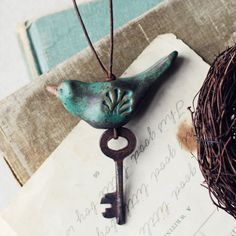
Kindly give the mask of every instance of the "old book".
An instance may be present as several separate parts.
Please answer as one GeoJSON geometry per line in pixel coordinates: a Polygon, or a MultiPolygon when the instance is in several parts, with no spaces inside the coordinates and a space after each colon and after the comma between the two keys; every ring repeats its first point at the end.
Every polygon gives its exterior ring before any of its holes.
{"type": "Polygon", "coordinates": [[[163,77],[163,84],[158,89],[153,99],[139,117],[131,122],[128,127],[135,133],[137,140],[137,147],[133,154],[124,160],[127,224],[120,226],[116,225],[115,219],[105,219],[101,214],[108,205],[100,205],[100,201],[104,194],[113,191],[115,186],[114,163],[111,159],[103,155],[99,147],[99,139],[103,131],[95,129],[82,121],[73,130],[45,162],[23,188],[19,196],[2,214],[4,219],[16,232],[20,236],[72,236],[76,235],[87,236],[152,236],[156,235],[167,236],[227,236],[232,235],[236,224],[234,219],[226,213],[220,210],[218,211],[209,198],[208,190],[201,185],[203,180],[197,162],[190,152],[195,153],[196,143],[187,148],[177,137],[179,132],[185,133],[187,139],[191,139],[187,125],[191,116],[187,108],[192,102],[192,98],[197,92],[209,67],[200,57],[180,40],[176,39],[173,35],[163,35],[152,42],[129,68],[126,75],[134,74],[142,71],[173,50],[178,50],[179,56],[174,67],[168,74],[163,77]]]}
{"type": "MultiPolygon", "coordinates": [[[[57,99],[49,95],[45,90],[45,84],[58,83],[65,79],[77,79],[91,81],[103,79],[103,74],[89,49],[85,49],[65,62],[61,64],[42,77],[35,80],[31,83],[0,102],[0,147],[3,152],[9,164],[21,183],[25,183],[51,153],[77,124],[79,119],[73,117],[66,112],[57,99]]],[[[144,15],[134,20],[117,31],[115,35],[114,72],[119,77],[132,62],[151,42],[156,36],[162,33],[170,32],[174,33],[191,47],[207,62],[211,63],[217,54],[232,44],[235,38],[235,27],[236,1],[232,0],[213,1],[209,0],[171,0],[161,3],[144,15]]],[[[95,45],[103,61],[108,65],[109,38],[104,38],[95,45]]]]}
{"type": "MultiPolygon", "coordinates": [[[[32,21],[28,21],[22,24],[18,29],[20,42],[21,42],[24,54],[28,67],[33,78],[46,72],[53,68],[55,66],[87,47],[87,43],[79,23],[74,9],[66,9],[66,10],[41,17],[32,21]]],[[[107,0],[97,0],[80,5],[81,12],[92,41],[95,42],[109,34],[109,12],[107,0]]],[[[163,0],[150,0],[146,1],[140,0],[130,1],[116,0],[114,3],[114,27],[115,29],[119,28],[131,20],[141,15],[155,6],[163,0]]]]}

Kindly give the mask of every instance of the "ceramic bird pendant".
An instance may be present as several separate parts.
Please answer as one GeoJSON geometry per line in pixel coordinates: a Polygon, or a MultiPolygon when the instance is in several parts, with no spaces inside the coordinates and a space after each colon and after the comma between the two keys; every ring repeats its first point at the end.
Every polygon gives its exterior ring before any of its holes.
{"type": "Polygon", "coordinates": [[[76,80],[66,80],[56,87],[54,86],[48,86],[47,90],[57,96],[67,111],[74,115],[79,117],[94,127],[97,128],[107,129],[120,127],[129,122],[129,121],[139,108],[142,101],[149,92],[152,87],[159,82],[161,75],[171,67],[178,54],[175,50],[166,57],[165,57],[143,72],[134,76],[125,78],[119,78],[110,81],[96,82],[88,83],[76,80]]]}

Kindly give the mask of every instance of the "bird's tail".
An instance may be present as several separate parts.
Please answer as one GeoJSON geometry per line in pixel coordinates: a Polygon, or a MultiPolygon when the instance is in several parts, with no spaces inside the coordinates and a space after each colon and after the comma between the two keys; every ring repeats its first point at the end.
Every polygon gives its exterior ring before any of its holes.
{"type": "Polygon", "coordinates": [[[178,52],[176,51],[174,51],[167,56],[163,58],[150,67],[144,71],[134,76],[125,79],[137,80],[141,81],[146,85],[150,85],[156,82],[160,76],[170,68],[177,57],[178,56],[178,52]]]}

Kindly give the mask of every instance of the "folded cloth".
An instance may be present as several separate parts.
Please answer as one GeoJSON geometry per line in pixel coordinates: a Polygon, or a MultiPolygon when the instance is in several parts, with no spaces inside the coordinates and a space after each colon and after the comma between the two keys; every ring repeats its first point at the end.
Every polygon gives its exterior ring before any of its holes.
{"type": "MultiPolygon", "coordinates": [[[[47,74],[43,75],[43,79],[37,79],[15,93],[0,102],[0,147],[3,152],[8,163],[17,177],[23,185],[49,155],[61,142],[78,122],[78,118],[73,117],[66,112],[57,99],[49,95],[45,90],[45,85],[59,82],[66,79],[76,79],[89,81],[93,81],[103,79],[103,74],[90,50],[87,49],[69,59],[66,62],[59,65],[47,74]]],[[[156,36],[163,33],[171,32],[175,34],[184,41],[209,63],[211,63],[216,55],[227,47],[231,45],[236,38],[235,26],[236,4],[235,0],[170,0],[162,3],[145,14],[129,23],[115,33],[114,72],[118,77],[156,36]]],[[[109,38],[107,37],[97,43],[96,47],[103,61],[108,65],[109,47],[109,38]]]]}

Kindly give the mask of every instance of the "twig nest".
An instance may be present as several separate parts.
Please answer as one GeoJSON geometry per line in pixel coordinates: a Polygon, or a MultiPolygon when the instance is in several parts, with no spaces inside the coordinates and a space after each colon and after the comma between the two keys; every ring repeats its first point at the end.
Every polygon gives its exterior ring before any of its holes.
{"type": "Polygon", "coordinates": [[[223,209],[235,218],[236,218],[236,44],[222,53],[215,59],[201,88],[198,97],[197,107],[193,113],[193,121],[197,142],[197,157],[201,171],[205,179],[212,200],[218,207],[223,209]]]}

